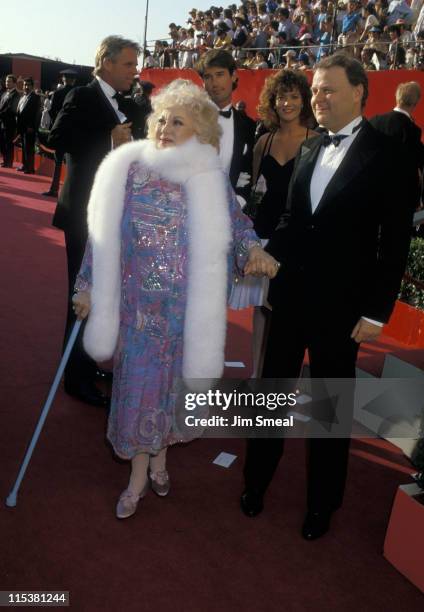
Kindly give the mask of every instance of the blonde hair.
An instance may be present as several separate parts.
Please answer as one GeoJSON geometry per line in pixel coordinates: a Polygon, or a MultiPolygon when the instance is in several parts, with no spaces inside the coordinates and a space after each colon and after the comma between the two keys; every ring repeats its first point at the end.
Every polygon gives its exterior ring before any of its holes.
{"type": "Polygon", "coordinates": [[[398,105],[402,106],[415,107],[418,103],[421,97],[421,89],[419,83],[414,81],[402,83],[397,87],[396,92],[396,101],[398,105]]]}
{"type": "Polygon", "coordinates": [[[151,98],[153,111],[147,120],[148,128],[148,138],[154,140],[157,124],[160,117],[164,110],[177,107],[186,107],[188,111],[193,118],[195,126],[195,132],[200,143],[205,144],[210,144],[219,151],[219,144],[222,131],[218,123],[218,111],[215,105],[211,101],[205,90],[196,85],[191,81],[183,79],[176,79],[167,86],[161,89],[160,92],[151,98]]]}
{"type": "Polygon", "coordinates": [[[138,56],[141,52],[141,48],[139,44],[135,42],[117,35],[110,35],[101,42],[96,52],[95,59],[95,67],[93,71],[93,76],[101,75],[104,59],[110,59],[113,63],[122,51],[123,49],[130,48],[135,50],[138,56]]]}

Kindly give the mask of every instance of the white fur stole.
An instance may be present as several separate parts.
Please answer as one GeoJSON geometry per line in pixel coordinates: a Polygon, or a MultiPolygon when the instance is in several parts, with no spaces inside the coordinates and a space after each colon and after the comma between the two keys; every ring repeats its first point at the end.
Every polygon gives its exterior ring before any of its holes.
{"type": "Polygon", "coordinates": [[[223,372],[226,327],[227,281],[227,258],[231,237],[231,227],[226,182],[216,150],[212,146],[202,144],[194,137],[181,146],[158,150],[153,142],[147,140],[130,143],[111,152],[101,164],[95,178],[88,207],[88,229],[93,251],[93,272],[91,298],[92,307],[84,334],[84,345],[88,353],[99,362],[108,359],[114,354],[119,332],[121,285],[121,222],[128,171],[131,163],[138,161],[167,180],[184,185],[187,194],[189,250],[187,295],[184,332],[183,378],[219,378],[223,372]]]}

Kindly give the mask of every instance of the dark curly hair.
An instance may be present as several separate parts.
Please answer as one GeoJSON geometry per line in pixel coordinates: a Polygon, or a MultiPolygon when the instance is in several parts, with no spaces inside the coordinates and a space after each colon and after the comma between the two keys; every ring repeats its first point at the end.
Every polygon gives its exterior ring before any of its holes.
{"type": "Polygon", "coordinates": [[[313,115],[311,107],[311,93],[309,84],[306,78],[302,73],[289,70],[282,70],[277,73],[267,78],[264,87],[261,92],[257,109],[259,117],[264,123],[266,128],[272,131],[277,130],[280,126],[280,121],[277,113],[275,109],[275,104],[277,95],[282,92],[290,92],[294,90],[298,90],[302,99],[302,108],[299,119],[302,125],[309,126],[313,123],[313,115]]]}

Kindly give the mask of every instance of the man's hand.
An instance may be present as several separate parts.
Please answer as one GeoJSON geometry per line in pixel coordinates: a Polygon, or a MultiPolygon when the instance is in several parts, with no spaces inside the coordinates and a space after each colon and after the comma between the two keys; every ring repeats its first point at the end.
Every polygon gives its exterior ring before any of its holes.
{"type": "Polygon", "coordinates": [[[369,342],[377,340],[380,335],[382,331],[382,327],[369,322],[361,318],[355,326],[350,337],[355,340],[358,344],[364,341],[369,342]]]}
{"type": "Polygon", "coordinates": [[[81,320],[87,317],[90,311],[91,307],[91,299],[89,291],[80,291],[82,292],[75,293],[72,298],[73,305],[73,309],[77,317],[81,320]]]}
{"type": "Polygon", "coordinates": [[[250,174],[246,172],[241,172],[238,179],[237,183],[236,188],[242,188],[246,187],[249,183],[251,178],[250,174]]]}
{"type": "Polygon", "coordinates": [[[116,125],[112,130],[111,133],[113,148],[117,148],[121,145],[131,141],[131,129],[132,123],[124,123],[116,125]]]}
{"type": "Polygon", "coordinates": [[[262,276],[266,275],[271,279],[275,277],[279,269],[280,265],[272,256],[267,253],[259,246],[254,246],[249,251],[249,256],[248,261],[243,271],[245,275],[262,276]]]}

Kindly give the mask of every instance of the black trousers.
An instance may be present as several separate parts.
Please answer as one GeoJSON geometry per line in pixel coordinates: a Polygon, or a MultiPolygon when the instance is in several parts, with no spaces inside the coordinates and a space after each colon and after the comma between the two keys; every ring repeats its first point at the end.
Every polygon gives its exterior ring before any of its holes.
{"type": "Polygon", "coordinates": [[[30,172],[34,172],[34,153],[36,133],[34,129],[31,133],[27,129],[23,129],[20,133],[22,144],[22,155],[23,167],[25,171],[30,172]]]}
{"type": "Polygon", "coordinates": [[[55,162],[54,171],[51,184],[49,190],[50,192],[58,193],[60,184],[60,178],[62,165],[64,157],[64,152],[56,149],[54,156],[55,162]]]}
{"type": "MultiPolygon", "coordinates": [[[[355,366],[358,349],[357,343],[350,339],[350,334],[356,322],[323,326],[318,330],[315,322],[308,321],[309,314],[301,308],[297,311],[274,307],[264,365],[263,378],[297,379],[300,374],[306,348],[309,353],[311,376],[314,380],[322,377],[355,379],[355,366]]],[[[314,438],[306,439],[307,451],[307,506],[310,511],[331,511],[337,509],[342,503],[347,473],[350,438],[314,438]]],[[[244,472],[246,488],[254,490],[263,495],[271,481],[284,450],[284,438],[253,438],[248,440],[244,472]]],[[[343,405],[343,410],[353,412],[353,392],[350,405],[343,405]]]]}
{"type": "MultiPolygon", "coordinates": [[[[67,314],[64,342],[64,348],[76,320],[75,314],[72,308],[72,297],[74,293],[74,287],[77,275],[81,266],[86,244],[87,234],[76,228],[69,227],[65,231],[65,241],[67,258],[68,276],[68,291],[67,314]]],[[[82,340],[85,323],[84,321],[79,333],[65,370],[65,384],[74,385],[78,385],[81,383],[94,381],[97,364],[84,350],[82,340]]]]}
{"type": "Polygon", "coordinates": [[[0,128],[0,147],[4,165],[8,167],[13,167],[14,151],[14,139],[16,135],[15,129],[11,129],[9,126],[4,127],[4,126],[0,128]]]}

